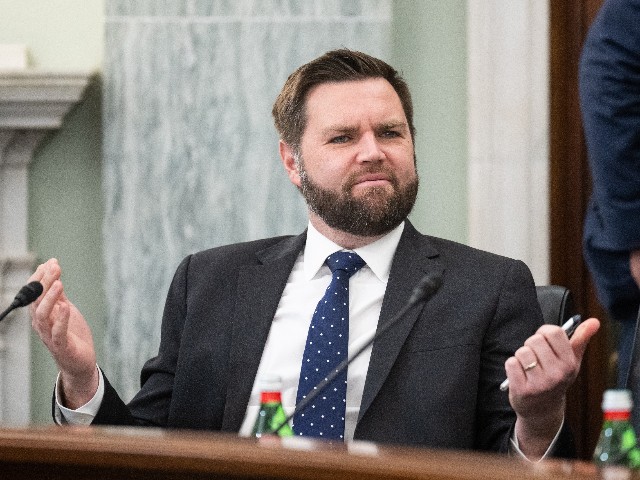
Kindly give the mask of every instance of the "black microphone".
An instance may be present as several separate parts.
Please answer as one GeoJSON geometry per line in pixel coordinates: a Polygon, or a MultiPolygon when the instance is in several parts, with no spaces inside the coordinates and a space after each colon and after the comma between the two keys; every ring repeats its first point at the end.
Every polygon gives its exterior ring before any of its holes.
{"type": "Polygon", "coordinates": [[[9,307],[5,311],[0,314],[0,321],[6,317],[11,311],[17,308],[27,306],[38,298],[41,294],[43,290],[43,286],[39,281],[34,281],[22,287],[9,307]]]}
{"type": "Polygon", "coordinates": [[[376,333],[362,346],[355,352],[353,356],[342,361],[336,368],[336,369],[315,386],[296,406],[293,412],[275,429],[274,433],[278,433],[296,414],[308,406],[320,393],[376,340],[418,303],[422,301],[428,301],[438,290],[442,283],[442,276],[439,274],[426,274],[418,283],[414,288],[410,297],[405,305],[385,324],[377,329],[376,333]]]}

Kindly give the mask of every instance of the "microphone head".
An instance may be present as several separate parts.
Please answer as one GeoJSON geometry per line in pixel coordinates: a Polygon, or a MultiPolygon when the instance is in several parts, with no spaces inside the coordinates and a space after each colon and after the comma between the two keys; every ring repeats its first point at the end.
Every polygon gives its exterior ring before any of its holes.
{"type": "Polygon", "coordinates": [[[14,304],[18,307],[22,307],[28,305],[37,299],[41,295],[43,291],[43,287],[41,283],[37,281],[34,281],[22,287],[16,296],[14,300],[14,304]]]}
{"type": "Polygon", "coordinates": [[[410,303],[416,303],[422,300],[427,300],[435,294],[442,285],[442,275],[440,274],[429,273],[424,276],[414,288],[412,295],[410,299],[410,303]]]}

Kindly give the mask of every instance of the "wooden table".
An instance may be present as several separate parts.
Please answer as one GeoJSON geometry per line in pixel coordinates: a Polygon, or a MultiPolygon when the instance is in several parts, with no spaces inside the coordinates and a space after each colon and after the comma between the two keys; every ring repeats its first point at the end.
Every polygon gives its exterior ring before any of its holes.
{"type": "MultiPolygon", "coordinates": [[[[590,464],[582,462],[545,461],[538,464],[530,464],[521,460],[498,455],[385,446],[362,442],[336,446],[306,439],[247,439],[228,434],[169,431],[157,429],[108,427],[50,427],[0,430],[0,479],[157,479],[310,479],[361,479],[374,480],[403,479],[466,480],[591,479],[605,478],[590,464]]],[[[633,479],[640,479],[640,474],[634,474],[633,479]]]]}

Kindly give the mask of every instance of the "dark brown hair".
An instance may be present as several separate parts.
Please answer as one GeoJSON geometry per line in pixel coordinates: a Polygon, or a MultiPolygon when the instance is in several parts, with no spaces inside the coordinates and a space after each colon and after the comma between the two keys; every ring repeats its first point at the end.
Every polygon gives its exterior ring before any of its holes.
{"type": "Polygon", "coordinates": [[[408,86],[400,74],[392,67],[383,61],[361,52],[345,49],[330,51],[310,62],[301,66],[289,76],[275,102],[272,110],[275,126],[282,140],[297,151],[306,125],[306,95],[316,86],[325,83],[355,81],[373,78],[384,78],[390,83],[398,95],[407,119],[412,139],[415,133],[413,121],[413,109],[411,97],[408,86]]]}

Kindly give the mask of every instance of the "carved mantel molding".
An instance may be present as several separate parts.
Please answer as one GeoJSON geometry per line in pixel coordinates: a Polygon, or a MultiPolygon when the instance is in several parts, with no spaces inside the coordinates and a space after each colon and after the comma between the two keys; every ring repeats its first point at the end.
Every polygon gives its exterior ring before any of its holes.
{"type": "MultiPolygon", "coordinates": [[[[89,73],[73,73],[21,70],[17,71],[0,71],[0,308],[4,309],[28,278],[35,265],[35,257],[28,249],[28,168],[37,145],[47,133],[60,127],[67,112],[80,101],[91,77],[89,73]]],[[[24,425],[30,422],[31,361],[30,356],[30,326],[25,309],[14,312],[0,324],[0,423],[15,425],[24,425]]]]}

